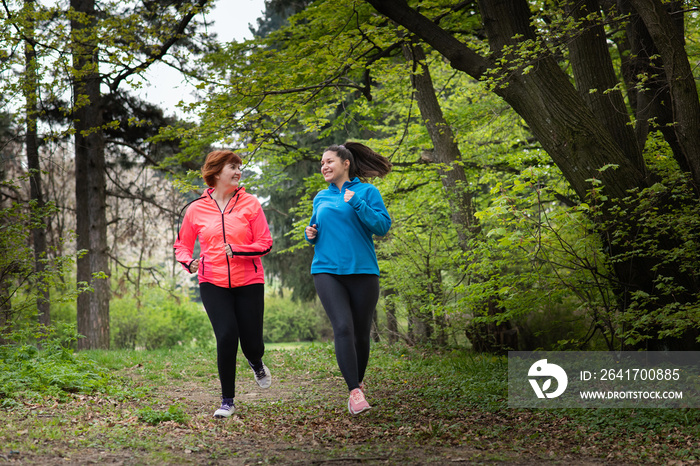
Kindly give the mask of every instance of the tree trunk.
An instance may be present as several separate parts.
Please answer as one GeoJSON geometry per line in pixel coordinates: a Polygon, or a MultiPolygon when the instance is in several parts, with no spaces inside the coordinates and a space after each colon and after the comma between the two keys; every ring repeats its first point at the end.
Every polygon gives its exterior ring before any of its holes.
{"type": "Polygon", "coordinates": [[[36,284],[38,288],[37,305],[39,323],[47,326],[51,324],[50,313],[50,293],[44,275],[48,258],[47,251],[46,229],[41,218],[45,207],[42,185],[42,176],[39,155],[37,125],[37,95],[39,88],[34,37],[34,22],[35,0],[25,0],[25,8],[27,12],[27,26],[25,34],[25,47],[26,79],[25,90],[26,112],[26,136],[25,140],[30,186],[30,197],[32,201],[32,208],[33,225],[41,224],[43,226],[32,228],[32,234],[35,266],[36,284]],[[39,218],[34,217],[38,214],[39,218]]]}
{"type": "MultiPolygon", "coordinates": [[[[434,148],[430,156],[430,161],[445,166],[440,171],[442,184],[445,190],[452,214],[452,222],[458,233],[458,243],[463,252],[469,249],[469,242],[479,231],[478,223],[474,214],[473,197],[465,171],[461,164],[462,156],[451,127],[444,117],[437,97],[423,48],[418,44],[413,44],[410,48],[405,44],[403,48],[404,56],[415,64],[412,76],[412,83],[416,92],[416,100],[424,123],[431,138],[434,148]]],[[[433,314],[437,334],[436,341],[438,346],[447,346],[446,321],[444,314],[433,314]]],[[[481,312],[485,315],[497,315],[490,304],[496,300],[485,302],[481,312]]],[[[472,329],[472,332],[488,332],[486,323],[481,330],[472,329]]],[[[487,281],[485,277],[475,277],[476,280],[487,281]]],[[[427,287],[432,287],[432,280],[427,287]]],[[[440,280],[439,274],[435,279],[440,280]]]]}
{"type": "MultiPolygon", "coordinates": [[[[645,173],[639,170],[636,160],[630,160],[605,126],[601,123],[575,89],[568,78],[550,54],[538,57],[537,66],[527,73],[521,72],[526,65],[505,75],[504,85],[498,83],[494,91],[505,99],[517,113],[523,117],[540,143],[560,169],[581,200],[586,199],[592,188],[591,179],[601,180],[606,196],[617,199],[627,197],[629,190],[647,186],[645,173]],[[601,170],[614,164],[615,169],[601,170]]],[[[505,47],[518,45],[521,40],[538,41],[530,25],[529,5],[524,0],[515,2],[499,0],[480,1],[480,8],[493,54],[500,56],[505,47]]],[[[506,61],[517,60],[517,56],[505,55],[506,61]]]]}
{"type": "Polygon", "coordinates": [[[410,343],[415,345],[418,344],[425,344],[429,343],[433,335],[432,320],[432,315],[417,307],[411,307],[408,311],[408,331],[410,343]]]}
{"type": "Polygon", "coordinates": [[[434,329],[432,336],[435,344],[440,347],[446,347],[447,343],[446,322],[444,306],[444,293],[442,287],[442,281],[441,270],[428,268],[428,281],[427,286],[428,300],[427,304],[432,310],[430,316],[432,319],[432,325],[434,329]],[[440,309],[438,312],[435,307],[436,303],[440,309]]]}
{"type": "Polygon", "coordinates": [[[452,222],[457,231],[459,244],[462,250],[467,250],[470,235],[477,227],[471,193],[464,169],[460,162],[462,158],[460,150],[450,125],[445,119],[438,101],[423,48],[418,43],[411,46],[403,45],[403,52],[406,59],[413,63],[414,71],[411,76],[413,86],[416,92],[416,100],[424,123],[427,129],[433,144],[433,150],[429,156],[431,161],[444,166],[439,171],[452,213],[452,222]]]}
{"type": "Polygon", "coordinates": [[[370,335],[373,342],[377,343],[381,341],[381,336],[379,331],[378,314],[375,307],[375,310],[373,316],[371,330],[370,335]]]}
{"type": "Polygon", "coordinates": [[[660,0],[629,0],[642,19],[663,61],[666,80],[669,85],[672,105],[674,129],[680,147],[683,153],[686,165],[690,171],[696,191],[700,194],[700,101],[695,81],[686,52],[682,30],[678,30],[660,0]]]}
{"type": "Polygon", "coordinates": [[[646,176],[646,166],[642,156],[641,148],[636,139],[623,96],[620,90],[616,88],[618,82],[609,53],[605,30],[600,22],[589,16],[601,12],[597,0],[586,0],[581,2],[570,0],[567,7],[574,19],[581,21],[581,33],[569,42],[569,56],[578,92],[601,123],[610,133],[627,158],[639,172],[646,176]]]}
{"type": "Polygon", "coordinates": [[[5,337],[8,327],[12,320],[13,311],[10,293],[10,285],[8,280],[4,279],[6,277],[0,276],[0,345],[4,345],[8,343],[8,341],[5,337]]]}
{"type": "MultiPolygon", "coordinates": [[[[674,157],[683,171],[690,171],[673,127],[673,113],[671,107],[670,87],[667,82],[658,51],[644,23],[628,0],[618,0],[619,11],[629,16],[626,26],[626,36],[616,41],[622,61],[622,75],[627,88],[629,103],[635,114],[635,131],[639,147],[643,148],[650,131],[660,131],[673,151],[674,157]]],[[[683,20],[675,21],[675,27],[683,31],[683,20]]],[[[682,19],[682,15],[675,16],[682,19]]]]}
{"type": "Polygon", "coordinates": [[[71,19],[74,75],[73,79],[74,109],[76,181],[76,225],[78,250],[82,252],[77,261],[77,281],[89,284],[92,291],[81,293],[78,298],[77,311],[78,332],[85,337],[78,341],[78,349],[109,348],[109,311],[110,287],[106,224],[106,193],[104,139],[101,126],[102,122],[98,48],[91,33],[97,22],[94,0],[70,0],[71,8],[83,17],[71,19]]]}
{"type": "Polygon", "coordinates": [[[390,344],[397,343],[399,334],[398,329],[398,324],[396,316],[396,310],[393,301],[388,300],[386,298],[396,293],[391,289],[384,289],[383,293],[385,300],[385,309],[387,321],[387,339],[390,344]]]}

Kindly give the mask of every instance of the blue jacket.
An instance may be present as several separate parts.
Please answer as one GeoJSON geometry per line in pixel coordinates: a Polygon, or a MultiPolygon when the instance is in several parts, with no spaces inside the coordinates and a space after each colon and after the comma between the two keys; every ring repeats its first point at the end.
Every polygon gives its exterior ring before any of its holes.
{"type": "Polygon", "coordinates": [[[318,232],[314,240],[305,239],[315,246],[314,258],[311,267],[311,274],[327,273],[340,275],[361,274],[369,274],[380,275],[372,235],[384,236],[390,229],[391,219],[378,189],[371,184],[361,182],[357,177],[350,181],[345,182],[340,192],[335,184],[330,184],[328,188],[318,193],[313,202],[313,212],[309,225],[317,225],[318,232]],[[347,188],[355,193],[348,203],[344,201],[344,193],[347,188]]]}

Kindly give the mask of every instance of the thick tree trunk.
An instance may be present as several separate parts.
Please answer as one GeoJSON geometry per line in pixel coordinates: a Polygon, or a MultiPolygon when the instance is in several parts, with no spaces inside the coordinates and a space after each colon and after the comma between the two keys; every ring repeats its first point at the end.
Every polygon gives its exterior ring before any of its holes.
{"type": "MultiPolygon", "coordinates": [[[[629,103],[635,114],[635,131],[638,144],[642,149],[650,131],[660,131],[671,148],[675,158],[682,170],[690,171],[673,127],[673,112],[671,106],[670,86],[668,85],[658,51],[643,21],[627,0],[618,0],[619,10],[628,16],[625,38],[617,38],[617,44],[622,61],[622,75],[627,88],[629,103]]],[[[683,31],[683,21],[674,21],[674,27],[683,31]]],[[[680,14],[676,18],[683,18],[680,14]]]]}
{"type": "MultiPolygon", "coordinates": [[[[686,292],[672,296],[660,295],[658,301],[646,310],[650,319],[656,310],[671,302],[683,303],[692,302],[697,285],[689,274],[668,266],[661,266],[659,258],[644,256],[626,246],[609,241],[616,231],[641,231],[638,217],[622,218],[614,213],[617,208],[628,208],[622,201],[632,189],[641,190],[649,185],[646,173],[637,169],[638,160],[628,158],[633,152],[623,150],[609,130],[613,123],[600,124],[593,111],[606,111],[604,107],[589,108],[587,104],[580,103],[571,95],[568,80],[555,63],[547,57],[541,57],[536,71],[527,74],[511,73],[508,77],[508,84],[503,91],[503,97],[530,125],[534,133],[582,199],[590,189],[590,182],[579,176],[584,171],[586,177],[602,180],[603,194],[608,197],[600,206],[608,226],[601,234],[610,256],[614,262],[616,296],[621,310],[625,312],[635,292],[655,293],[657,273],[674,278],[679,285],[685,287],[686,292]],[[598,170],[606,162],[618,165],[617,169],[597,175],[590,170],[598,170]],[[552,123],[548,128],[541,123],[552,123]]],[[[518,2],[519,8],[510,9],[514,3],[488,0],[481,5],[492,49],[497,52],[507,45],[515,45],[507,41],[501,43],[490,38],[510,38],[518,34],[533,40],[537,38],[529,31],[529,22],[511,18],[521,18],[529,13],[526,2],[518,2]],[[498,31],[489,31],[489,25],[498,31]]],[[[647,343],[647,349],[666,348],[694,348],[692,341],[697,332],[691,331],[679,338],[658,339],[656,325],[638,329],[652,337],[647,343]]],[[[666,242],[669,248],[679,245],[679,238],[657,238],[660,243],[666,242]]],[[[589,55],[578,55],[577,59],[582,60],[589,55]]],[[[579,66],[593,66],[580,62],[579,66]]]]}
{"type": "Polygon", "coordinates": [[[91,291],[79,294],[77,314],[78,332],[85,337],[78,341],[79,349],[109,348],[109,311],[110,289],[106,226],[106,190],[104,140],[101,126],[102,122],[98,48],[91,40],[90,32],[96,21],[95,0],[71,0],[71,8],[83,15],[83,19],[72,19],[74,81],[73,85],[74,99],[75,154],[76,166],[76,222],[78,250],[84,252],[77,261],[77,281],[90,284],[91,291]]]}
{"type": "Polygon", "coordinates": [[[663,61],[666,80],[669,85],[672,106],[674,129],[678,142],[683,153],[686,165],[690,171],[697,192],[700,193],[700,101],[695,81],[685,49],[684,39],[681,31],[677,28],[660,0],[629,0],[642,19],[663,61]]]}
{"type": "MultiPolygon", "coordinates": [[[[39,87],[36,65],[36,57],[35,44],[33,38],[34,23],[33,16],[35,0],[24,0],[28,20],[25,38],[25,46],[26,80],[25,90],[26,112],[26,136],[25,140],[30,184],[30,195],[32,202],[33,215],[37,212],[41,215],[45,206],[42,185],[42,178],[39,154],[37,124],[37,94],[39,87]]],[[[37,298],[38,322],[47,326],[51,324],[50,311],[50,293],[44,277],[44,271],[46,270],[47,250],[46,230],[44,226],[32,228],[32,234],[35,264],[36,282],[39,289],[37,298]]],[[[42,219],[34,219],[34,223],[43,223],[42,219]]]]}
{"type": "MultiPolygon", "coordinates": [[[[519,70],[501,71],[497,73],[507,81],[496,84],[495,92],[503,97],[519,115],[523,117],[540,143],[560,169],[581,200],[586,199],[592,188],[591,180],[601,180],[605,196],[618,199],[628,196],[629,190],[647,186],[646,175],[637,168],[638,160],[630,160],[605,126],[601,123],[578,93],[552,56],[544,52],[533,69],[526,73],[519,70]],[[613,165],[615,169],[600,170],[613,165]]],[[[507,46],[516,46],[523,40],[538,41],[530,25],[530,11],[526,1],[489,0],[480,2],[480,8],[493,54],[515,63],[517,55],[501,55],[507,46]]],[[[521,70],[528,65],[523,63],[521,70]]]]}
{"type": "MultiPolygon", "coordinates": [[[[599,13],[598,0],[568,3],[572,16],[581,21],[581,34],[569,43],[570,60],[579,92],[593,112],[613,136],[627,156],[642,172],[646,173],[639,144],[633,132],[621,94],[617,91],[610,91],[617,85],[605,38],[605,32],[599,20],[592,21],[591,13],[599,13]]],[[[671,125],[676,119],[671,110],[673,99],[669,90],[669,76],[664,74],[664,66],[652,69],[652,57],[658,54],[654,42],[632,9],[633,14],[630,29],[635,32],[631,37],[635,45],[634,60],[636,67],[635,76],[644,73],[650,76],[650,89],[637,93],[635,101],[638,106],[637,121],[641,145],[646,138],[649,128],[649,121],[654,119],[656,128],[664,127],[664,133],[682,167],[687,170],[689,160],[679,142],[676,124],[671,125]]],[[[633,293],[639,290],[648,292],[656,287],[655,281],[659,274],[673,276],[690,292],[687,296],[675,296],[682,301],[692,300],[692,291],[698,287],[688,277],[669,267],[660,267],[656,259],[642,254],[629,255],[629,251],[617,244],[607,244],[614,259],[618,254],[630,257],[624,261],[615,261],[614,267],[616,276],[615,287],[621,310],[625,308],[633,293]]],[[[643,227],[636,218],[620,219],[613,227],[618,230],[641,231],[643,227]]],[[[654,340],[644,343],[645,347],[667,347],[677,344],[669,340],[654,340]]],[[[672,237],[659,233],[656,239],[670,250],[676,246],[672,237]]],[[[683,33],[681,20],[681,28],[676,24],[665,23],[670,37],[683,33]]],[[[659,307],[672,302],[666,297],[656,302],[659,307]]],[[[613,231],[604,231],[603,241],[607,243],[608,234],[613,231]]],[[[682,57],[687,64],[687,58],[683,52],[682,57]]],[[[700,115],[700,106],[695,114],[700,115]]],[[[697,94],[693,102],[698,103],[697,94]]]]}
{"type": "Polygon", "coordinates": [[[608,49],[606,34],[601,22],[593,15],[601,12],[597,0],[574,1],[570,0],[567,7],[573,18],[581,22],[580,33],[569,42],[569,56],[578,92],[600,122],[610,133],[626,157],[640,173],[646,176],[646,166],[642,156],[641,148],[636,139],[627,110],[623,95],[617,87],[618,83],[608,49]]]}

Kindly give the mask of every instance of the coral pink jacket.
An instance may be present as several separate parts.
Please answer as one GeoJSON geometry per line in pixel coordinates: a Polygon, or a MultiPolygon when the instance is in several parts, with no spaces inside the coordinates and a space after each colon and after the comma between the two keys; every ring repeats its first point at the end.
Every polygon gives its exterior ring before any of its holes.
{"type": "Polygon", "coordinates": [[[206,190],[203,195],[188,206],[176,241],[174,245],[176,260],[186,268],[193,262],[193,251],[196,239],[199,239],[201,250],[198,273],[199,283],[208,282],[221,287],[231,288],[264,282],[264,273],[260,257],[270,252],[273,243],[265,215],[259,202],[254,196],[249,194],[241,187],[234,194],[223,211],[211,196],[212,188],[206,190]],[[229,257],[225,251],[225,244],[230,244],[234,257],[229,257]]]}

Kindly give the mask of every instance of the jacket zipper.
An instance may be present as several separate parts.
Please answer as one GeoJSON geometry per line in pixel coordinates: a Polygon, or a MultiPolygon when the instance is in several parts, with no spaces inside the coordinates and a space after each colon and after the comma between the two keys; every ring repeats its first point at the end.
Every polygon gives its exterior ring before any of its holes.
{"type": "MultiPolygon", "coordinates": [[[[231,265],[229,256],[226,254],[227,267],[228,277],[229,288],[232,288],[231,283],[231,265]]],[[[224,213],[222,212],[221,216],[221,220],[223,239],[224,244],[227,244],[226,237],[224,213]]]]}
{"type": "MultiPolygon", "coordinates": [[[[227,244],[226,238],[225,223],[225,217],[226,209],[231,201],[230,198],[227,204],[221,211],[221,220],[223,240],[224,244],[227,244]]],[[[231,263],[228,254],[226,254],[227,268],[228,276],[229,288],[232,288],[231,277],[231,263]]],[[[239,193],[237,189],[231,199],[235,198],[233,205],[228,213],[230,214],[233,210],[237,204],[239,193]]]]}

